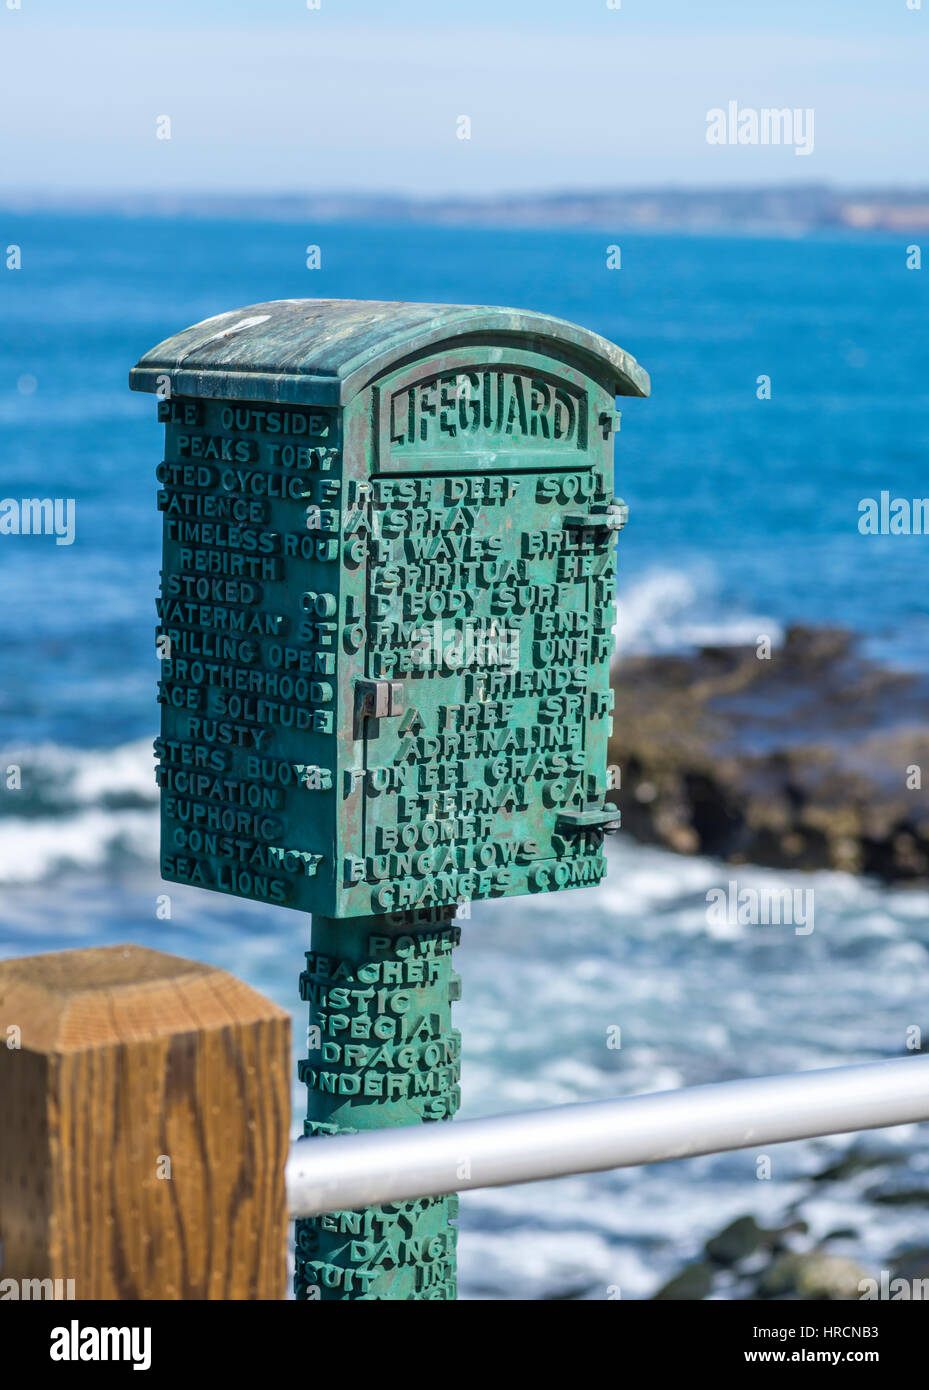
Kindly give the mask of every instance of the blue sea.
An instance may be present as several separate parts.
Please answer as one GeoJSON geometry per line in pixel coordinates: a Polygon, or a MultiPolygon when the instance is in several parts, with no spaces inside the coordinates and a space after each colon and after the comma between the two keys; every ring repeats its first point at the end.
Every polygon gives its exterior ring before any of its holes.
{"type": "MultiPolygon", "coordinates": [[[[297,1037],[306,1023],[296,994],[309,918],[173,885],[171,920],[157,920],[157,814],[150,745],[156,731],[154,628],[160,542],[154,471],[162,450],[153,399],[128,392],[127,371],[144,351],[179,328],[226,310],[273,298],[340,297],[502,304],[544,310],[593,328],[631,352],[652,375],[653,397],[624,402],[616,481],[632,512],[620,546],[618,655],[754,640],[796,621],[851,626],[875,660],[906,669],[929,670],[929,536],[861,536],[858,503],[883,491],[908,499],[929,495],[929,271],[907,270],[906,239],[718,237],[16,214],[4,212],[0,241],[21,246],[22,269],[0,271],[0,496],[75,498],[75,544],[58,547],[50,537],[0,537],[0,769],[22,767],[22,789],[0,788],[0,956],[130,940],[225,966],[294,1011],[297,1037]],[[322,269],[305,268],[309,244],[321,246],[322,269]],[[607,269],[608,246],[619,244],[623,268],[607,269]]],[[[705,893],[733,876],[728,866],[640,847],[618,836],[604,886],[552,897],[474,905],[459,954],[464,993],[456,1015],[464,1037],[462,1117],[899,1055],[910,1025],[928,1028],[929,895],[829,873],[804,875],[740,868],[740,885],[815,888],[815,931],[710,926],[705,893]],[[606,1045],[618,1025],[623,1047],[606,1045]]],[[[929,1132],[911,1126],[861,1140],[888,1163],[841,1184],[812,1184],[809,1177],[856,1141],[849,1137],[772,1148],[772,1179],[757,1180],[754,1152],[463,1195],[460,1264],[463,1298],[648,1297],[730,1219],[748,1212],[774,1223],[793,1205],[816,1237],[851,1228],[829,1247],[877,1271],[902,1243],[929,1240],[912,1207],[874,1204],[869,1189],[885,1178],[922,1184],[929,1169],[929,1132]]]]}

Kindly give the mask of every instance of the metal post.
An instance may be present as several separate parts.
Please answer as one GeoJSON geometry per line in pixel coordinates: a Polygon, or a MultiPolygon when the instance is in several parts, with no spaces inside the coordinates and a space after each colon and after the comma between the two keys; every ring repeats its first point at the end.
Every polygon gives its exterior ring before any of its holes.
{"type": "MultiPolygon", "coordinates": [[[[309,1003],[308,1055],[298,1071],[309,1089],[305,1135],[323,1137],[451,1118],[459,1105],[460,1036],[451,1026],[451,1003],[459,997],[459,979],[452,968],[452,951],[461,934],[446,911],[336,919],[314,915],[306,969],[300,977],[301,997],[309,1003]]],[[[409,1199],[308,1217],[297,1222],[295,1288],[298,1300],[450,1300],[456,1297],[455,1263],[457,1196],[421,1197],[417,1194],[409,1199]]]]}
{"type": "MultiPolygon", "coordinates": [[[[647,397],[649,375],[622,349],[577,324],[506,307],[285,299],[229,311],[182,330],[147,352],[130,376],[132,388],[157,393],[166,447],[157,471],[164,519],[159,638],[161,733],[158,743],[163,878],[312,914],[312,950],[302,985],[311,1008],[309,1054],[300,1070],[308,1088],[307,1134],[335,1145],[451,1117],[457,1105],[458,1039],[449,1022],[458,983],[450,968],[454,904],[593,886],[606,872],[602,835],[619,824],[615,806],[606,803],[617,535],[627,508],[614,494],[615,397],[647,397]]],[[[443,1192],[351,1201],[334,1218],[307,1211],[297,1235],[297,1297],[415,1299],[454,1297],[455,1177],[469,1172],[466,1152],[443,1192]]]]}

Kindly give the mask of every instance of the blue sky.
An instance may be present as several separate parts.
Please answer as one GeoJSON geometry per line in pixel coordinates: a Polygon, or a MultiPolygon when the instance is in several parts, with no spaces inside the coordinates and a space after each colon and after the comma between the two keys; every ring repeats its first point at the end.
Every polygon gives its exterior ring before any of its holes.
{"type": "Polygon", "coordinates": [[[325,0],[313,11],[302,0],[161,0],[145,6],[110,0],[22,0],[19,11],[0,0],[0,175],[5,189],[318,191],[332,189],[448,194],[613,186],[730,185],[801,181],[867,184],[928,182],[929,0],[910,10],[906,0],[714,0],[626,0],[615,10],[603,0],[325,0]],[[790,148],[707,145],[706,111],[732,101],[743,107],[797,107],[814,110],[814,153],[801,158],[790,148]],[[171,140],[156,140],[157,117],[171,118],[171,140]],[[461,115],[471,118],[471,139],[456,138],[461,115]]]}

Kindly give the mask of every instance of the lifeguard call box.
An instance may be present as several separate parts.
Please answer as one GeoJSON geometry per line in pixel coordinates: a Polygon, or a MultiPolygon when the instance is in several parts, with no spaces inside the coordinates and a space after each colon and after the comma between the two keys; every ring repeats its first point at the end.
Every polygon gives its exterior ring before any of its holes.
{"type": "Polygon", "coordinates": [[[159,616],[161,735],[156,744],[162,807],[163,877],[340,919],[593,884],[603,875],[602,836],[617,823],[615,809],[604,805],[615,584],[615,536],[626,514],[612,487],[616,395],[648,395],[648,376],[627,353],[583,328],[540,314],[500,308],[354,301],[280,300],[222,314],[172,336],[146,354],[130,374],[132,388],[157,393],[167,441],[158,475],[165,530],[159,616]]]}

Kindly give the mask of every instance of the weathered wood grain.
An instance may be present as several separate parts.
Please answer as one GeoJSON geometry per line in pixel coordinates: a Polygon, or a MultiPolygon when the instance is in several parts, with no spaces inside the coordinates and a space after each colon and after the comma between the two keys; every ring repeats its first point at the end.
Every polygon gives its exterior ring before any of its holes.
{"type": "Polygon", "coordinates": [[[77,1299],[277,1299],[284,1296],[287,1219],[283,1172],[289,1137],[289,1015],[225,971],[132,945],[62,952],[0,963],[0,1236],[3,1242],[2,1278],[73,1279],[77,1299]]]}

